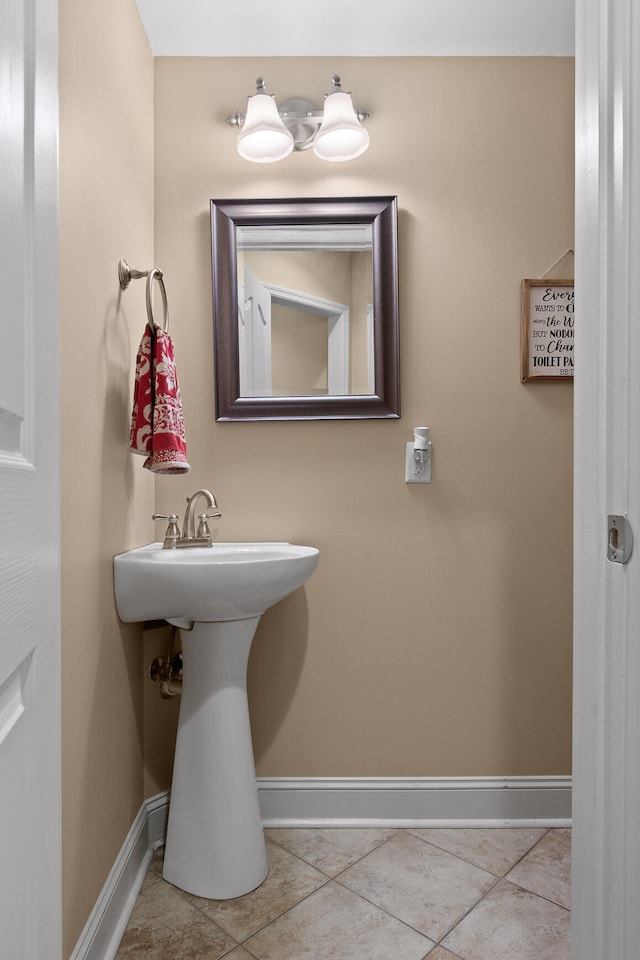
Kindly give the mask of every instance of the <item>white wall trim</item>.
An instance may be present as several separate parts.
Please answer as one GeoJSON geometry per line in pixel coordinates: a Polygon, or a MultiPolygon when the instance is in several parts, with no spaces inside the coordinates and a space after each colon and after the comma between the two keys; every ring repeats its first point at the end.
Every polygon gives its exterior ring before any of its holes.
{"type": "Polygon", "coordinates": [[[144,802],[128,834],[75,948],[70,960],[114,960],[121,940],[147,872],[155,848],[163,842],[166,830],[169,795],[168,791],[149,799],[144,802]]]}
{"type": "MultiPolygon", "coordinates": [[[[266,827],[300,827],[433,826],[437,827],[566,826],[570,824],[571,778],[563,776],[547,777],[433,778],[258,778],[257,785],[263,822],[266,827]]],[[[144,802],[131,828],[70,960],[114,960],[155,849],[164,841],[170,794],[166,790],[144,802]]]]}
{"type": "MultiPolygon", "coordinates": [[[[350,391],[349,382],[350,312],[349,305],[332,301],[303,292],[289,289],[264,281],[260,281],[270,297],[272,304],[281,305],[310,314],[327,318],[328,322],[327,380],[327,391],[330,396],[348,395],[350,391]]],[[[267,362],[271,365],[271,354],[267,362]]]]}
{"type": "Polygon", "coordinates": [[[548,777],[409,778],[259,778],[257,782],[263,821],[269,827],[338,826],[377,826],[381,823],[390,826],[492,826],[545,824],[551,826],[569,825],[571,815],[571,778],[563,776],[548,777]]]}

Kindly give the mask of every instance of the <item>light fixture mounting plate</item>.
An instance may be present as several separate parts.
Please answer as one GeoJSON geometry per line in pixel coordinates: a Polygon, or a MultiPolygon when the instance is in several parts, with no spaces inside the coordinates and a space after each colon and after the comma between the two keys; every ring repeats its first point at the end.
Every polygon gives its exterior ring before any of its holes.
{"type": "Polygon", "coordinates": [[[284,122],[294,139],[294,150],[301,151],[309,148],[312,144],[319,125],[322,119],[322,113],[310,102],[301,98],[289,98],[280,105],[278,111],[284,122]]]}

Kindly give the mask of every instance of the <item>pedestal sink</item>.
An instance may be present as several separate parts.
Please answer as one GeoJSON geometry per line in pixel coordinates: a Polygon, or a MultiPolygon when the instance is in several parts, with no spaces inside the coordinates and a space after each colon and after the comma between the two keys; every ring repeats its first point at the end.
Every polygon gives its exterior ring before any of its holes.
{"type": "Polygon", "coordinates": [[[183,680],[163,873],[165,879],[191,894],[210,899],[232,899],[255,889],[266,877],[268,868],[256,786],[246,689],[246,671],[251,644],[261,613],[305,583],[317,566],[319,551],[312,547],[273,542],[267,543],[216,543],[213,547],[166,550],[157,542],[114,557],[114,584],[118,614],[124,622],[164,619],[180,627],[183,658],[183,680]]]}

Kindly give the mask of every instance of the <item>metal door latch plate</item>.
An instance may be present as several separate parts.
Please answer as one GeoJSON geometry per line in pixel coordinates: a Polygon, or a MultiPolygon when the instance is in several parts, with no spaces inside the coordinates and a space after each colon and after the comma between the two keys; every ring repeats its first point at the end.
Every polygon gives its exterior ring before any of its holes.
{"type": "Polygon", "coordinates": [[[633,532],[629,521],[627,517],[623,515],[608,515],[608,534],[607,559],[612,562],[626,564],[630,558],[633,550],[633,532]]]}

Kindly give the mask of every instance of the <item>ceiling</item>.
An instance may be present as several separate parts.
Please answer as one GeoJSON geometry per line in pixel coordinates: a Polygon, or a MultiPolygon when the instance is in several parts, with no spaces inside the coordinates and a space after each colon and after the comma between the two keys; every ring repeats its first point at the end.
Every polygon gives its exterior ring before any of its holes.
{"type": "Polygon", "coordinates": [[[268,57],[273,56],[572,56],[574,52],[574,0],[223,0],[136,0],[154,56],[268,57]]]}

